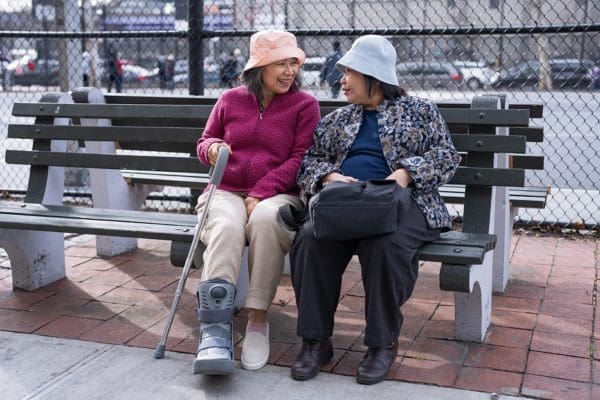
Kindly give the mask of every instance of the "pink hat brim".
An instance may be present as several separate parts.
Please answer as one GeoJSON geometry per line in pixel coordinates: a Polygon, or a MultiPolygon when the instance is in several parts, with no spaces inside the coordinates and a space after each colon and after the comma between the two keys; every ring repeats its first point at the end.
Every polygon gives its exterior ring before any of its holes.
{"type": "Polygon", "coordinates": [[[298,61],[300,66],[304,63],[305,59],[305,55],[304,51],[297,47],[291,46],[287,46],[285,47],[280,47],[275,50],[270,52],[266,55],[260,59],[252,57],[249,58],[245,67],[244,66],[244,71],[255,68],[267,65],[278,61],[285,60],[291,58],[296,58],[298,61]]]}

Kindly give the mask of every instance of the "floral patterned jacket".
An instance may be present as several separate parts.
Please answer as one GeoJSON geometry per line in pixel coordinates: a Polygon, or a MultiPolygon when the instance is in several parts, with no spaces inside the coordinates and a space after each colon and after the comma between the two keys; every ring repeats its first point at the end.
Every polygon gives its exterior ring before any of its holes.
{"type": "MultiPolygon", "coordinates": [[[[413,197],[425,216],[430,228],[451,228],[451,217],[438,191],[438,187],[448,182],[453,176],[461,159],[452,142],[447,126],[434,102],[409,96],[408,95],[391,100],[386,100],[377,107],[378,128],[384,156],[392,172],[404,167],[413,178],[413,197]]],[[[322,118],[314,133],[314,142],[305,155],[297,178],[298,184],[307,196],[315,195],[322,187],[321,179],[333,172],[341,172],[341,164],[345,159],[357,135],[363,119],[363,106],[352,104],[338,109],[322,118]]]]}

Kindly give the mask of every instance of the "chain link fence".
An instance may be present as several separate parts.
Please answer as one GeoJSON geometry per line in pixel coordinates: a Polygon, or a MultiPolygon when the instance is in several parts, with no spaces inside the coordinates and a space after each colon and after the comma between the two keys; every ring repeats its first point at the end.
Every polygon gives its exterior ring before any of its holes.
{"type": "MultiPolygon", "coordinates": [[[[552,187],[546,210],[520,210],[519,219],[527,223],[545,223],[596,228],[600,225],[600,136],[600,0],[403,0],[375,2],[364,0],[209,0],[202,1],[124,0],[14,0],[0,4],[0,195],[10,196],[24,193],[27,183],[27,168],[4,163],[4,149],[31,146],[27,141],[6,140],[7,124],[20,121],[10,115],[13,102],[37,101],[45,91],[69,90],[82,85],[97,86],[108,92],[185,94],[218,96],[224,89],[238,84],[237,78],[248,56],[248,37],[257,30],[271,28],[287,29],[295,34],[308,57],[301,73],[304,89],[323,99],[337,95],[321,77],[321,67],[338,42],[342,54],[359,34],[372,33],[387,35],[397,49],[399,77],[409,93],[437,100],[470,100],[475,94],[504,93],[508,102],[540,102],[544,104],[544,143],[531,145],[531,152],[545,154],[545,169],[527,174],[528,185],[552,187]]],[[[153,195],[148,205],[175,211],[190,194],[180,189],[169,188],[153,195]]],[[[69,198],[86,200],[86,172],[71,171],[66,181],[69,198]]]]}

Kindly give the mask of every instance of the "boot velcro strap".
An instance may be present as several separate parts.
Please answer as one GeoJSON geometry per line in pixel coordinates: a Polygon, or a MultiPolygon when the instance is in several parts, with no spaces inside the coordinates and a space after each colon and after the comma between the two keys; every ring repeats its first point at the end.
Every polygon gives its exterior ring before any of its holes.
{"type": "Polygon", "coordinates": [[[210,348],[225,348],[229,350],[231,349],[231,340],[223,339],[225,338],[215,337],[210,337],[212,338],[207,338],[202,340],[199,346],[198,351],[201,351],[210,348]]]}
{"type": "Polygon", "coordinates": [[[232,349],[231,329],[233,328],[231,324],[210,324],[202,324],[200,329],[201,331],[201,339],[198,351],[213,347],[232,349]]]}
{"type": "Polygon", "coordinates": [[[221,310],[208,310],[204,309],[196,308],[196,310],[198,317],[201,322],[213,323],[224,322],[229,322],[233,319],[234,313],[234,308],[221,310]]]}

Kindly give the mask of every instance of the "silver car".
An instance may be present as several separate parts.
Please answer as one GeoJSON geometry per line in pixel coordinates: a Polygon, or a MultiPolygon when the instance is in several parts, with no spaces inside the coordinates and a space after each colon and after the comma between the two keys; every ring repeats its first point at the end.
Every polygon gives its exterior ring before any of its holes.
{"type": "Polygon", "coordinates": [[[464,83],[469,89],[473,90],[485,88],[486,89],[491,87],[491,81],[495,74],[494,70],[488,67],[487,63],[480,61],[454,61],[453,64],[460,72],[463,76],[464,83]]]}
{"type": "Polygon", "coordinates": [[[400,85],[412,90],[442,88],[453,90],[461,88],[463,81],[463,77],[459,71],[450,63],[433,61],[427,61],[423,62],[406,62],[397,64],[397,69],[400,85]]]}

